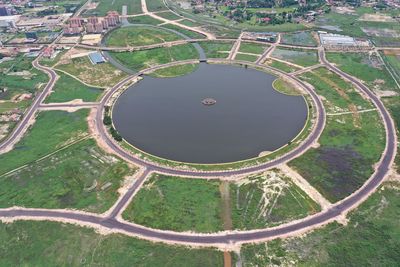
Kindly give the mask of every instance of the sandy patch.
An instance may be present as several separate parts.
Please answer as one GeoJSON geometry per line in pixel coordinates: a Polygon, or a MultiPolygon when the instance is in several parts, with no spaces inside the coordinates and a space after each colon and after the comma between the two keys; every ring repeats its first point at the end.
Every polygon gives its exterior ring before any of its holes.
{"type": "Polygon", "coordinates": [[[389,16],[382,14],[365,14],[359,18],[360,21],[364,21],[381,22],[396,22],[396,20],[389,16]]]}

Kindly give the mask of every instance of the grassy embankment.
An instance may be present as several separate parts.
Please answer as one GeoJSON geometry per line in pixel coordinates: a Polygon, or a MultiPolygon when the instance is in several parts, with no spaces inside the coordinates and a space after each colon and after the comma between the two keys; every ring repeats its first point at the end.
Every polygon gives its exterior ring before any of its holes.
{"type": "Polygon", "coordinates": [[[318,69],[310,73],[303,74],[301,78],[314,86],[318,94],[322,96],[328,114],[325,128],[318,142],[321,146],[309,150],[304,154],[290,162],[289,165],[294,168],[305,178],[323,195],[330,201],[335,202],[347,196],[359,188],[370,176],[373,172],[373,164],[379,161],[385,142],[385,135],[379,115],[375,110],[362,113],[359,110],[368,110],[372,108],[372,104],[360,96],[351,85],[345,82],[336,75],[324,69],[318,69]]]}
{"type": "Polygon", "coordinates": [[[185,65],[180,65],[166,68],[155,71],[154,72],[149,74],[151,76],[161,78],[170,78],[174,77],[181,76],[194,72],[198,67],[198,64],[183,64],[185,65]]]}
{"type": "Polygon", "coordinates": [[[130,52],[112,53],[112,56],[118,60],[122,64],[132,69],[136,70],[140,70],[159,65],[164,64],[175,61],[190,59],[198,59],[198,54],[195,48],[190,44],[184,44],[186,45],[181,45],[169,47],[157,48],[148,50],[138,51],[132,53],[130,52]]]}
{"type": "Polygon", "coordinates": [[[265,64],[269,66],[283,71],[289,73],[299,70],[299,68],[292,65],[289,65],[285,63],[278,61],[270,59],[266,59],[268,60],[263,64],[265,64]]]}
{"type": "Polygon", "coordinates": [[[0,242],[2,249],[0,260],[0,266],[118,266],[168,266],[172,267],[179,266],[223,266],[223,253],[210,249],[195,249],[179,246],[168,246],[164,244],[145,241],[119,234],[101,235],[91,229],[68,224],[61,224],[53,222],[44,222],[18,221],[11,224],[0,224],[0,242]]]}
{"type": "Polygon", "coordinates": [[[129,167],[116,157],[108,155],[98,148],[93,140],[88,138],[86,117],[88,114],[88,110],[82,110],[72,113],[57,111],[40,112],[34,125],[23,139],[15,145],[13,150],[0,156],[0,179],[2,184],[0,195],[0,207],[20,206],[40,208],[75,208],[98,212],[104,212],[115,202],[118,197],[117,189],[121,186],[122,181],[125,176],[133,173],[133,169],[129,167]]]}
{"type": "Polygon", "coordinates": [[[199,43],[200,45],[204,50],[207,58],[227,58],[232,47],[233,46],[233,42],[216,42],[212,41],[214,42],[201,42],[199,43]]]}
{"type": "Polygon", "coordinates": [[[115,47],[138,46],[150,45],[155,44],[166,42],[174,41],[182,39],[181,37],[169,31],[161,29],[150,27],[141,27],[133,26],[131,27],[127,27],[119,28],[113,31],[107,36],[106,43],[108,46],[115,47]]]}
{"type": "Polygon", "coordinates": [[[83,84],[77,80],[61,72],[57,72],[60,77],[53,88],[53,92],[45,99],[46,103],[68,102],[77,99],[81,99],[85,102],[93,102],[97,100],[104,90],[94,87],[90,87],[83,84]]]}

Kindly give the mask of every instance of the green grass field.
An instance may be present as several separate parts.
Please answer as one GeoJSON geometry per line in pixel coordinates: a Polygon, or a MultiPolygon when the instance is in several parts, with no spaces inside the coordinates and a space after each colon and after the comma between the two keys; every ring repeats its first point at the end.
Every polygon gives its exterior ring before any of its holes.
{"type": "Polygon", "coordinates": [[[70,113],[62,111],[53,111],[41,112],[37,117],[35,123],[29,131],[20,142],[17,143],[12,151],[0,155],[0,160],[2,163],[0,166],[0,175],[34,161],[44,156],[49,154],[66,145],[70,144],[79,139],[87,135],[87,125],[86,118],[88,114],[88,110],[81,110],[76,112],[70,113]]]}
{"type": "Polygon", "coordinates": [[[204,49],[207,58],[225,58],[228,56],[233,44],[232,42],[216,42],[212,41],[214,42],[199,42],[200,46],[204,49]]]}
{"type": "Polygon", "coordinates": [[[235,229],[252,229],[263,228],[276,225],[312,214],[320,210],[320,206],[310,199],[302,190],[292,183],[288,177],[276,170],[272,170],[267,172],[250,176],[231,185],[231,192],[232,220],[235,229]]]}
{"type": "Polygon", "coordinates": [[[198,54],[196,50],[193,45],[189,44],[185,44],[181,45],[169,47],[158,48],[147,50],[133,52],[111,53],[111,55],[124,65],[132,69],[136,70],[140,70],[144,69],[161,64],[165,64],[174,61],[189,59],[198,59],[198,54]]]}
{"type": "Polygon", "coordinates": [[[400,226],[399,219],[400,192],[398,183],[386,183],[378,192],[373,195],[355,211],[350,214],[350,220],[347,226],[340,225],[336,223],[330,224],[326,227],[311,232],[305,236],[283,240],[279,239],[264,244],[254,245],[245,245],[241,251],[242,266],[359,266],[396,266],[400,260],[400,236],[398,230],[400,226]]]}
{"type": "Polygon", "coordinates": [[[0,240],[1,248],[0,266],[122,266],[146,266],[150,267],[159,266],[167,266],[171,267],[184,266],[202,267],[207,266],[223,266],[223,253],[210,249],[194,249],[178,246],[169,246],[162,244],[149,242],[118,234],[100,235],[91,229],[67,224],[61,224],[53,222],[38,222],[18,221],[12,224],[0,224],[0,240]]]}
{"type": "Polygon", "coordinates": [[[144,185],[134,198],[128,208],[124,211],[123,216],[127,220],[154,228],[170,230],[183,231],[212,232],[222,230],[222,223],[220,215],[220,204],[219,181],[171,177],[158,174],[152,176],[144,185]]]}
{"type": "Polygon", "coordinates": [[[112,10],[116,11],[120,14],[122,14],[122,8],[125,4],[128,8],[128,14],[138,14],[142,13],[141,4],[141,0],[111,0],[113,1],[107,0],[97,0],[99,3],[95,10],[91,10],[85,13],[85,15],[93,15],[104,16],[107,12],[112,10]]]}
{"type": "Polygon", "coordinates": [[[163,0],[153,0],[149,1],[146,1],[148,10],[151,12],[155,12],[160,11],[167,10],[167,7],[164,5],[163,0]]]}
{"type": "Polygon", "coordinates": [[[276,48],[272,53],[272,57],[273,57],[286,61],[305,67],[310,66],[317,64],[318,64],[318,57],[316,52],[314,51],[306,51],[304,50],[292,49],[276,48]]]}
{"type": "Polygon", "coordinates": [[[268,46],[255,43],[248,43],[242,42],[239,49],[239,52],[249,53],[258,54],[262,54],[266,48],[268,46]]]}
{"type": "Polygon", "coordinates": [[[171,12],[167,11],[168,12],[161,12],[157,14],[159,16],[166,19],[171,20],[177,20],[183,18],[171,12]]]}
{"type": "Polygon", "coordinates": [[[117,199],[119,195],[117,191],[121,186],[125,176],[133,174],[133,170],[128,167],[126,163],[115,157],[107,154],[97,147],[96,142],[92,139],[84,139],[41,160],[36,160],[26,165],[17,171],[4,175],[0,176],[0,180],[2,184],[0,191],[0,207],[21,206],[35,208],[68,208],[81,209],[93,212],[104,212],[112,206],[117,199]]]}
{"type": "Polygon", "coordinates": [[[359,188],[370,176],[373,172],[373,164],[379,161],[380,157],[385,145],[385,133],[379,116],[375,110],[370,112],[360,113],[356,116],[352,114],[333,116],[328,116],[326,125],[323,133],[319,141],[320,147],[309,151],[288,163],[293,167],[319,191],[323,195],[330,201],[335,202],[347,196],[359,188]]]}
{"type": "Polygon", "coordinates": [[[150,74],[150,76],[161,78],[169,78],[186,75],[193,72],[198,68],[198,64],[187,64],[183,65],[180,65],[166,68],[158,70],[150,74]]]}
{"type": "Polygon", "coordinates": [[[115,47],[138,46],[149,45],[179,40],[183,38],[173,33],[166,30],[150,27],[142,27],[134,26],[132,27],[127,27],[119,28],[111,32],[107,37],[106,42],[108,46],[115,47]]]}
{"type": "Polygon", "coordinates": [[[130,17],[128,18],[128,22],[134,24],[144,24],[157,25],[161,23],[162,23],[162,21],[155,19],[147,15],[142,15],[144,16],[130,17]]]}
{"type": "Polygon", "coordinates": [[[167,24],[162,26],[163,28],[167,28],[179,32],[192,39],[201,39],[205,38],[205,36],[199,33],[189,30],[185,29],[175,25],[171,24],[167,24]]]}
{"type": "Polygon", "coordinates": [[[0,100],[10,100],[15,96],[19,94],[28,93],[35,94],[39,88],[42,88],[44,84],[48,82],[48,76],[44,73],[32,67],[32,63],[33,59],[25,57],[21,55],[12,60],[4,62],[0,64],[0,100]]]}
{"type": "Polygon", "coordinates": [[[264,63],[267,65],[272,67],[283,71],[289,73],[293,72],[297,70],[299,70],[300,69],[291,65],[289,65],[279,61],[269,59],[264,63]]]}
{"type": "Polygon", "coordinates": [[[393,55],[387,55],[383,54],[382,56],[388,68],[391,72],[399,84],[400,82],[400,56],[399,54],[393,55]]]}
{"type": "Polygon", "coordinates": [[[281,78],[277,78],[273,83],[273,85],[274,89],[284,94],[291,95],[301,95],[302,93],[291,83],[286,80],[285,80],[281,78]]]}
{"type": "Polygon", "coordinates": [[[85,102],[93,102],[97,100],[104,90],[100,90],[102,89],[87,86],[81,83],[77,80],[61,72],[56,73],[60,76],[53,88],[53,92],[46,98],[46,103],[67,102],[76,99],[81,99],[85,102]]]}
{"type": "Polygon", "coordinates": [[[76,77],[86,83],[95,86],[105,87],[109,87],[113,86],[121,80],[125,78],[128,75],[117,69],[109,63],[105,63],[94,65],[91,63],[87,56],[73,59],[70,63],[61,65],[57,65],[56,68],[64,71],[76,77]]]}
{"type": "Polygon", "coordinates": [[[246,54],[242,54],[238,53],[235,58],[235,60],[242,60],[251,62],[255,62],[258,58],[258,56],[246,54]]]}
{"type": "MultiPolygon", "coordinates": [[[[382,98],[383,101],[385,105],[388,109],[389,110],[394,121],[398,131],[400,130],[400,96],[393,96],[395,97],[390,97],[382,98]]],[[[397,153],[395,161],[396,166],[398,171],[400,168],[400,153],[397,153]]]]}
{"type": "Polygon", "coordinates": [[[374,56],[371,56],[366,53],[327,53],[327,58],[330,62],[334,63],[342,70],[347,73],[367,82],[367,85],[372,89],[394,91],[398,91],[400,90],[395,83],[395,82],[378,57],[374,56]]]}
{"type": "Polygon", "coordinates": [[[293,45],[312,46],[317,46],[317,42],[310,31],[302,31],[300,32],[288,33],[283,34],[281,43],[293,45]]]}
{"type": "Polygon", "coordinates": [[[305,73],[300,76],[301,79],[311,84],[315,89],[318,94],[324,97],[323,101],[327,112],[329,113],[348,112],[352,110],[360,110],[369,109],[373,108],[372,104],[368,101],[363,98],[355,89],[351,84],[346,82],[337,75],[331,72],[324,68],[319,68],[311,72],[305,73]]]}

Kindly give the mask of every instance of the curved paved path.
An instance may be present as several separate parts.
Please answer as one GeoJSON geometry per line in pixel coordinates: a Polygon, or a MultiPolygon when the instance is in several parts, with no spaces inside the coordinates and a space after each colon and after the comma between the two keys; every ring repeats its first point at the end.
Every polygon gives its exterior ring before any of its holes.
{"type": "MultiPolygon", "coordinates": [[[[202,246],[224,246],[228,247],[234,244],[248,243],[267,240],[272,238],[283,237],[305,231],[311,228],[325,224],[334,220],[338,217],[354,208],[376,190],[387,174],[390,167],[393,162],[396,151],[397,142],[394,124],[388,112],[379,98],[374,95],[366,86],[351,76],[341,71],[326,61],[324,51],[320,50],[321,61],[330,69],[342,77],[350,81],[362,92],[368,96],[377,108],[381,115],[385,126],[387,136],[385,150],[375,172],[365,184],[358,190],[343,200],[335,204],[329,209],[301,220],[292,222],[276,227],[265,229],[246,231],[237,231],[208,234],[182,233],[152,229],[118,220],[112,216],[108,217],[75,211],[34,209],[13,208],[0,210],[0,217],[6,218],[23,219],[52,220],[74,222],[107,229],[114,232],[118,232],[140,237],[151,240],[156,240],[168,243],[188,244],[202,246]]],[[[119,213],[119,208],[125,204],[123,198],[116,207],[119,213]]],[[[125,84],[123,80],[119,85],[125,84]]],[[[145,177],[137,179],[142,181],[145,177]]],[[[151,171],[150,167],[145,172],[151,171]]]]}

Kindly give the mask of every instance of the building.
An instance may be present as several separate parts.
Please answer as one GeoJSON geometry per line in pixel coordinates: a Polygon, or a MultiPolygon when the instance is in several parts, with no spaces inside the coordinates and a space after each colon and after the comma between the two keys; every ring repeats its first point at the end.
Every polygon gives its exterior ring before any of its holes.
{"type": "Polygon", "coordinates": [[[54,53],[54,48],[52,47],[46,47],[43,52],[43,57],[48,58],[52,58],[52,57],[54,53]]]}
{"type": "Polygon", "coordinates": [[[100,64],[100,63],[104,63],[106,62],[103,56],[100,52],[93,52],[88,55],[90,60],[93,65],[100,64]]]}

